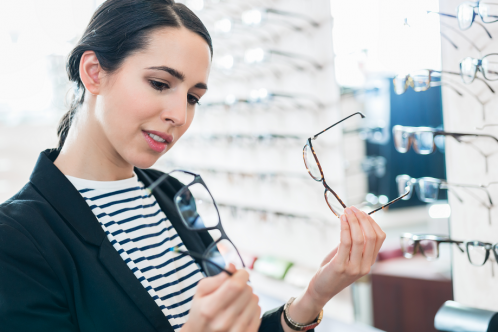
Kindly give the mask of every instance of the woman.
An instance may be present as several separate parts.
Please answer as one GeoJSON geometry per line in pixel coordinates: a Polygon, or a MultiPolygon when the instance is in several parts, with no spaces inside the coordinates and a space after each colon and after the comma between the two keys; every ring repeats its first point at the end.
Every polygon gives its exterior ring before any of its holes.
{"type": "Polygon", "coordinates": [[[292,331],[290,320],[305,325],[314,323],[327,301],[358,278],[368,273],[385,238],[385,234],[371,218],[353,207],[341,217],[341,243],[325,259],[304,293],[291,303],[285,314],[281,307],[260,316],[258,300],[248,283],[248,272],[231,267],[232,276],[222,273],[214,277],[204,277],[201,268],[188,256],[174,259],[169,248],[185,246],[189,251],[202,253],[212,240],[205,234],[187,231],[172,206],[172,198],[178,188],[173,181],[165,181],[152,196],[144,189],[160,176],[161,172],[148,169],[180,139],[192,122],[196,105],[206,92],[212,54],[211,39],[205,27],[189,9],[170,0],[107,0],[94,14],[83,36],[68,58],[67,67],[69,78],[74,84],[74,97],[69,111],[63,118],[58,130],[60,141],[59,148],[42,152],[27,185],[13,197],[0,206],[0,327],[4,332],[41,331],[183,331],[292,331]]]}

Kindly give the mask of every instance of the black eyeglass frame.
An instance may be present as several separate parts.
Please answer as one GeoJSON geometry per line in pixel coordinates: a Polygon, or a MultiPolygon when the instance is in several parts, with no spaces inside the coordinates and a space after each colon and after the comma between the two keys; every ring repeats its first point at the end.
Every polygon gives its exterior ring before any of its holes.
{"type": "Polygon", "coordinates": [[[423,256],[430,260],[439,258],[439,247],[440,243],[452,243],[456,244],[459,250],[463,253],[466,251],[460,246],[465,243],[462,241],[457,241],[445,236],[434,235],[430,234],[419,234],[405,233],[400,236],[401,246],[402,251],[405,258],[413,258],[416,254],[418,249],[423,256]],[[436,257],[430,257],[426,255],[419,241],[427,240],[436,242],[436,257]],[[407,253],[404,249],[403,243],[403,239],[409,239],[414,241],[413,245],[414,247],[412,254],[407,253]]]}
{"type": "MultiPolygon", "coordinates": [[[[340,218],[340,214],[336,211],[334,209],[327,199],[327,191],[331,192],[343,208],[348,208],[344,203],[331,187],[326,183],[321,165],[318,159],[315,151],[312,145],[312,140],[316,140],[318,136],[342,122],[356,115],[360,115],[362,119],[366,116],[360,112],[356,112],[346,117],[325,129],[312,137],[309,137],[303,149],[303,157],[305,166],[308,172],[313,179],[318,182],[321,182],[325,188],[324,194],[325,200],[327,204],[336,217],[340,218]],[[313,154],[316,163],[319,169],[321,176],[320,178],[315,178],[312,174],[307,164],[306,151],[306,146],[309,146],[313,154]]],[[[400,200],[404,197],[408,195],[410,191],[407,186],[407,192],[399,197],[376,209],[368,213],[368,216],[378,211],[386,208],[392,204],[400,200]]]]}
{"type": "MultiPolygon", "coordinates": [[[[222,225],[218,207],[210,191],[200,175],[192,172],[177,169],[164,174],[151,184],[147,189],[151,194],[154,189],[174,172],[181,172],[195,177],[190,183],[186,184],[179,182],[184,186],[174,195],[173,199],[176,210],[186,228],[191,231],[200,232],[214,230],[218,230],[220,233],[220,238],[209,245],[205,250],[203,254],[199,254],[188,251],[178,250],[178,253],[185,255],[189,255],[195,259],[206,261],[230,275],[232,275],[232,273],[225,269],[221,268],[218,264],[207,258],[205,254],[215,247],[221,240],[226,240],[232,244],[238,255],[243,267],[246,268],[245,264],[239,251],[235,245],[227,235],[222,225]],[[217,226],[207,227],[200,229],[192,228],[184,217],[180,208],[177,202],[177,198],[188,190],[190,186],[195,184],[200,184],[207,190],[212,200],[216,210],[218,218],[217,226]]],[[[206,273],[207,275],[207,268],[206,273]]]]}
{"type": "Polygon", "coordinates": [[[494,245],[490,243],[478,241],[466,241],[465,243],[465,247],[467,252],[467,256],[470,263],[475,266],[483,266],[488,260],[490,255],[490,251],[493,251],[493,253],[495,257],[496,262],[498,263],[498,243],[494,244],[494,245]],[[485,259],[484,260],[482,264],[477,264],[473,263],[470,257],[469,246],[483,246],[486,251],[485,259]]]}

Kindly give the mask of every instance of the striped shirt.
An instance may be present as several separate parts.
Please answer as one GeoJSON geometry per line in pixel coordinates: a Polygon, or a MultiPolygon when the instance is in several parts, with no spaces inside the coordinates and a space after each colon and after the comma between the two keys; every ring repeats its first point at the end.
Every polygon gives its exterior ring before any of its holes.
{"type": "Polygon", "coordinates": [[[94,213],[111,243],[134,274],[155,301],[169,321],[175,331],[179,331],[187,319],[192,300],[197,284],[203,276],[197,264],[188,256],[179,257],[177,253],[171,252],[170,248],[176,246],[180,248],[184,246],[176,231],[158,204],[154,196],[147,193],[143,184],[134,173],[133,178],[116,181],[93,181],[66,176],[84,198],[94,213]]]}

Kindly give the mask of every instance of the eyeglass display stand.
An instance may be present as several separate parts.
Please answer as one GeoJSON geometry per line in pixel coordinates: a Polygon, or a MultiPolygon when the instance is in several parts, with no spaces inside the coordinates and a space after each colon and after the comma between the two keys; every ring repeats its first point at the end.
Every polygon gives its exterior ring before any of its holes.
{"type": "Polygon", "coordinates": [[[447,301],[438,311],[435,317],[435,328],[440,331],[453,332],[493,332],[498,331],[498,312],[474,308],[466,306],[454,301],[447,301]]]}
{"type": "MultiPolygon", "coordinates": [[[[479,131],[484,125],[498,123],[498,104],[497,81],[486,82],[496,91],[492,93],[481,80],[476,80],[470,84],[464,84],[465,88],[486,102],[485,119],[483,119],[481,105],[468,93],[460,97],[450,90],[442,89],[444,124],[445,131],[455,131],[483,133],[498,136],[498,127],[488,126],[479,131]]],[[[498,312],[498,282],[497,265],[491,252],[487,263],[481,266],[474,266],[469,261],[468,252],[463,253],[454,245],[452,251],[452,268],[453,300],[463,305],[498,312]]],[[[498,159],[496,153],[498,147],[495,142],[477,138],[472,144],[460,144],[454,140],[446,139],[445,144],[446,172],[448,182],[460,183],[485,184],[498,181],[498,159]],[[485,159],[474,147],[478,146],[485,154],[489,154],[487,169],[485,159]]],[[[493,185],[489,189],[489,193],[495,206],[488,209],[483,204],[471,200],[475,197],[481,198],[486,196],[475,191],[462,192],[461,201],[452,193],[447,196],[451,208],[450,227],[450,238],[466,241],[476,240],[493,244],[498,242],[498,210],[495,205],[498,194],[498,186],[493,185]]],[[[455,50],[445,39],[441,41],[442,70],[459,71],[460,62],[467,57],[479,59],[488,54],[498,52],[498,23],[483,23],[477,14],[474,24],[471,28],[461,32],[474,43],[483,50],[482,55],[463,41],[459,40],[455,33],[449,37],[459,41],[459,49],[455,50]],[[475,23],[483,24],[494,38],[490,39],[483,28],[475,23]]],[[[456,8],[463,3],[468,3],[464,0],[439,0],[439,12],[456,14],[456,8]]],[[[441,24],[449,24],[459,30],[457,19],[449,17],[440,17],[441,24]]],[[[454,322],[462,320],[462,326],[467,315],[462,309],[460,315],[454,314],[454,322]]],[[[454,329],[453,331],[486,331],[486,329],[454,329]]],[[[450,34],[454,32],[442,25],[441,32],[450,34]]],[[[482,73],[478,72],[477,77],[483,79],[482,73]]]]}

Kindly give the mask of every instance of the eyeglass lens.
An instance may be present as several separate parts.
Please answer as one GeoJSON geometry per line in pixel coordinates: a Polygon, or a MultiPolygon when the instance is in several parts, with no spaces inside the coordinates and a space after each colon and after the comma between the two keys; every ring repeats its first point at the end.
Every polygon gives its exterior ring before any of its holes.
{"type": "Polygon", "coordinates": [[[457,11],[457,17],[459,26],[461,30],[465,30],[469,28],[472,24],[474,19],[474,6],[470,4],[466,3],[462,3],[464,4],[459,5],[457,11]]]}
{"type": "Polygon", "coordinates": [[[416,153],[424,155],[430,154],[435,151],[434,150],[434,133],[432,132],[424,131],[414,132],[414,149],[416,153]]]}
{"type": "Polygon", "coordinates": [[[328,190],[326,190],[325,194],[325,198],[328,205],[333,212],[337,217],[340,217],[343,213],[344,215],[344,210],[345,208],[339,203],[338,199],[334,196],[332,192],[328,190]]]}
{"type": "Polygon", "coordinates": [[[484,23],[489,23],[496,22],[498,19],[498,4],[494,3],[479,2],[479,4],[478,11],[481,18],[484,23]]]}
{"type": "Polygon", "coordinates": [[[219,216],[213,198],[205,187],[200,183],[194,183],[183,190],[180,195],[176,199],[176,203],[187,225],[187,227],[193,230],[198,230],[215,227],[220,223],[219,216]]]}
{"type": "Polygon", "coordinates": [[[305,165],[311,177],[315,180],[320,181],[322,178],[318,165],[315,158],[311,147],[307,141],[303,151],[304,157],[305,165]]]}
{"type": "Polygon", "coordinates": [[[415,241],[411,238],[406,237],[402,237],[401,240],[401,247],[403,254],[405,258],[412,258],[415,253],[415,241]]]}
{"type": "Polygon", "coordinates": [[[437,200],[439,192],[440,184],[440,182],[436,180],[432,180],[427,178],[423,178],[418,180],[418,192],[420,200],[424,201],[425,202],[433,202],[437,200]]]}
{"type": "Polygon", "coordinates": [[[472,83],[475,77],[477,70],[477,63],[476,59],[469,57],[467,57],[461,61],[460,66],[461,75],[462,79],[465,84],[469,84],[472,83]]]}
{"type": "Polygon", "coordinates": [[[486,261],[488,253],[489,254],[486,248],[484,243],[480,242],[469,242],[467,245],[467,250],[468,258],[471,264],[478,266],[482,266],[486,261]]]}
{"type": "MultiPolygon", "coordinates": [[[[422,201],[428,203],[436,201],[439,195],[440,186],[441,184],[439,180],[435,179],[428,178],[414,179],[407,175],[397,175],[396,179],[399,195],[400,195],[406,192],[406,188],[407,186],[411,188],[415,187],[419,198],[422,201]]],[[[411,197],[411,190],[410,194],[403,198],[403,200],[409,200],[411,197]]]]}
{"type": "Polygon", "coordinates": [[[417,71],[410,73],[410,77],[412,78],[414,91],[419,92],[424,91],[430,88],[430,71],[428,70],[417,70],[417,71]]]}
{"type": "Polygon", "coordinates": [[[407,75],[396,75],[393,81],[395,93],[399,95],[404,93],[406,91],[407,87],[407,75]]]}
{"type": "Polygon", "coordinates": [[[393,129],[393,133],[394,143],[396,150],[401,153],[406,153],[409,149],[413,140],[413,148],[417,154],[426,155],[433,153],[435,148],[435,141],[434,132],[425,130],[412,131],[405,127],[399,126],[395,126],[393,129]]]}
{"type": "Polygon", "coordinates": [[[224,269],[228,268],[230,264],[234,264],[235,268],[240,269],[244,268],[241,257],[240,257],[238,252],[234,246],[230,241],[226,239],[222,239],[215,244],[206,251],[205,257],[208,261],[203,261],[203,266],[208,276],[213,276],[218,274],[222,272],[218,267],[210,263],[209,261],[214,262],[215,264],[224,269]]]}
{"type": "Polygon", "coordinates": [[[481,64],[481,68],[483,76],[488,80],[495,81],[493,80],[498,80],[498,54],[491,54],[482,58],[481,64]]]}
{"type": "Polygon", "coordinates": [[[394,144],[397,151],[401,153],[406,153],[408,150],[410,146],[411,138],[411,134],[408,132],[399,128],[394,128],[393,132],[394,144]]]}
{"type": "Polygon", "coordinates": [[[438,257],[438,253],[437,246],[438,246],[437,241],[433,240],[421,240],[420,239],[419,244],[421,251],[426,258],[430,260],[435,259],[438,257]]]}

